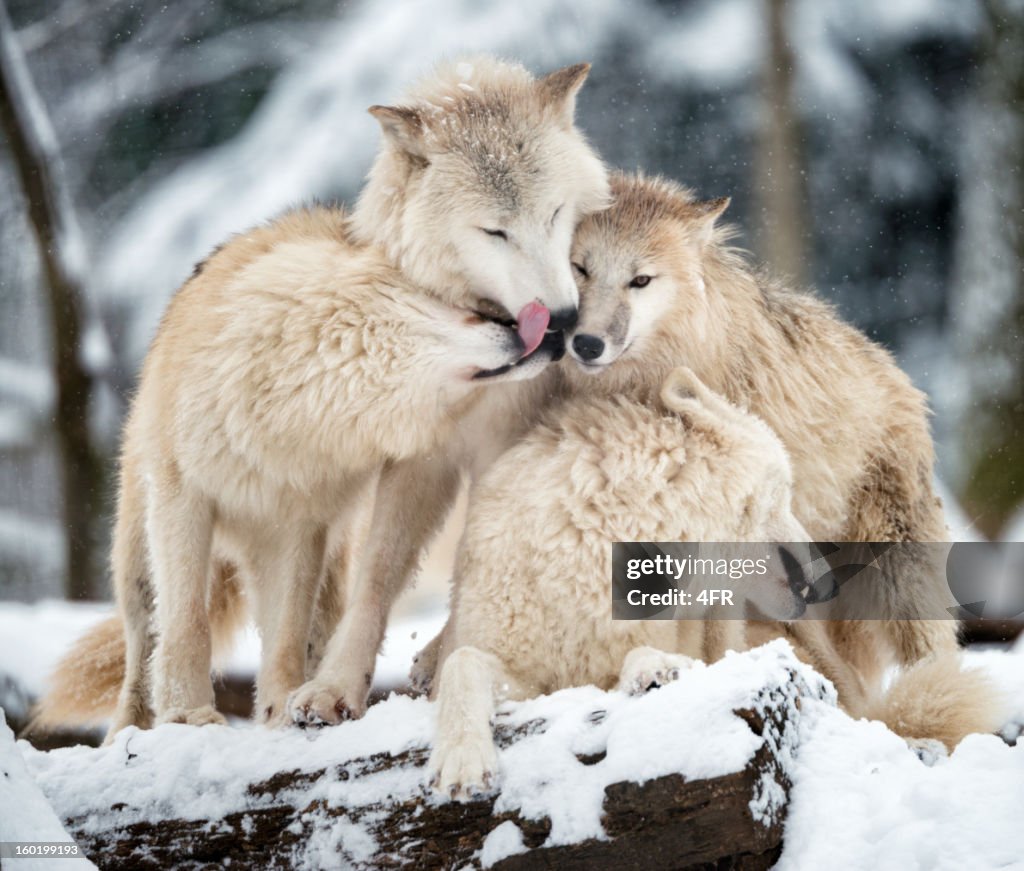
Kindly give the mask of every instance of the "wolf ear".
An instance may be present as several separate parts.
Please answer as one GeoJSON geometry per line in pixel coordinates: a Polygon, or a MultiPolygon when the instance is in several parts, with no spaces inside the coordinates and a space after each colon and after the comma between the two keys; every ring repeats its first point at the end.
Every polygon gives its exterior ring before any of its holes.
{"type": "Polygon", "coordinates": [[[699,244],[703,246],[711,240],[713,229],[718,220],[730,205],[731,197],[722,197],[716,199],[694,203],[690,207],[697,230],[696,234],[699,244]]]}
{"type": "Polygon", "coordinates": [[[574,119],[576,96],[587,77],[591,68],[590,63],[580,63],[557,70],[539,80],[538,85],[545,104],[555,110],[566,126],[572,126],[574,119]]]}
{"type": "Polygon", "coordinates": [[[393,147],[422,162],[427,160],[427,153],[425,147],[423,121],[418,111],[412,108],[375,105],[368,109],[369,113],[375,117],[380,124],[384,137],[393,147]]]}

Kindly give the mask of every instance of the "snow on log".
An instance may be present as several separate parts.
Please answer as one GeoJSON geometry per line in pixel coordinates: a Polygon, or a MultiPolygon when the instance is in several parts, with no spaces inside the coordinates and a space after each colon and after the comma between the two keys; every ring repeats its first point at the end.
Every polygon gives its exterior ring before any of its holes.
{"type": "Polygon", "coordinates": [[[71,835],[100,869],[195,868],[226,864],[233,868],[462,868],[770,868],[780,853],[792,761],[800,740],[801,703],[835,703],[832,686],[797,661],[782,641],[685,673],[678,682],[638,698],[585,686],[502,708],[495,725],[501,764],[501,792],[469,803],[441,803],[427,789],[425,767],[434,726],[432,703],[397,695],[371,708],[362,720],[315,732],[167,725],[150,731],[124,730],[111,747],[41,751],[19,744],[30,772],[71,835]]]}

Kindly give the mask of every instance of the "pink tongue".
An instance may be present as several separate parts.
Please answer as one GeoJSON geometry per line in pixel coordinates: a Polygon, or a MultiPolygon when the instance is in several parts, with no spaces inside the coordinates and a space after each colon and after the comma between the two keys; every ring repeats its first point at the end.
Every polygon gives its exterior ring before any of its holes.
{"type": "Polygon", "coordinates": [[[537,302],[530,302],[520,311],[517,318],[519,335],[524,344],[525,348],[523,356],[529,355],[540,345],[550,320],[550,312],[546,307],[537,302]]]}

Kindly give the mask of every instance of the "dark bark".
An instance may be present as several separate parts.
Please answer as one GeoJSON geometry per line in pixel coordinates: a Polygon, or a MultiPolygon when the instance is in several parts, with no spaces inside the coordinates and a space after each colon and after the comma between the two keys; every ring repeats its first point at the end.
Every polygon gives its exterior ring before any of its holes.
{"type": "Polygon", "coordinates": [[[89,426],[89,409],[95,381],[83,364],[81,354],[85,309],[83,288],[62,247],[70,221],[74,220],[59,169],[59,158],[52,143],[34,125],[30,108],[32,82],[18,72],[25,72],[5,4],[0,0],[0,124],[26,201],[28,219],[38,245],[52,328],[52,360],[56,381],[55,423],[61,478],[64,529],[66,534],[66,592],[69,599],[100,599],[101,593],[96,547],[100,539],[98,527],[104,488],[103,464],[93,444],[89,426]]]}

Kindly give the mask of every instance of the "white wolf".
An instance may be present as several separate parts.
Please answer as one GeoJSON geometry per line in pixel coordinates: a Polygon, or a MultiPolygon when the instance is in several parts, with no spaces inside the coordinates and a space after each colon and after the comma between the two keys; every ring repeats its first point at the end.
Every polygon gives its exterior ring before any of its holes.
{"type": "MultiPolygon", "coordinates": [[[[489,726],[497,699],[526,697],[584,683],[636,693],[671,680],[696,659],[715,661],[727,647],[742,649],[742,621],[708,622],[707,627],[736,629],[737,637],[707,636],[702,621],[611,620],[611,541],[804,541],[806,534],[790,509],[790,467],[783,447],[766,425],[710,391],[686,368],[669,375],[659,398],[645,404],[625,398],[579,397],[562,404],[489,470],[477,485],[458,560],[451,619],[439,661],[437,735],[429,766],[435,787],[447,797],[467,798],[494,785],[497,759],[489,726]]],[[[780,620],[797,616],[804,606],[790,588],[789,577],[768,575],[746,592],[764,612],[780,620]]]]}
{"type": "Polygon", "coordinates": [[[578,295],[567,256],[578,219],[607,203],[606,170],[573,124],[575,96],[590,67],[578,64],[536,80],[521,66],[484,57],[440,66],[398,107],[372,107],[385,139],[353,215],[321,208],[292,214],[231,240],[200,267],[170,304],[149,354],[125,431],[112,567],[121,618],[87,636],[58,669],[55,692],[43,703],[37,723],[64,721],[103,712],[110,686],[123,682],[112,730],[156,721],[218,722],[210,676],[211,645],[232,629],[243,589],[263,639],[256,714],[266,722],[331,722],[362,711],[390,603],[449,501],[459,469],[476,449],[457,432],[495,429],[494,444],[525,421],[540,388],[520,382],[560,353],[558,332],[575,322],[578,295]],[[373,542],[353,591],[330,589],[347,571],[326,572],[352,544],[356,508],[376,489],[373,542]],[[344,599],[345,618],[323,651],[344,599]],[[392,537],[410,539],[397,553],[392,537]]]}

